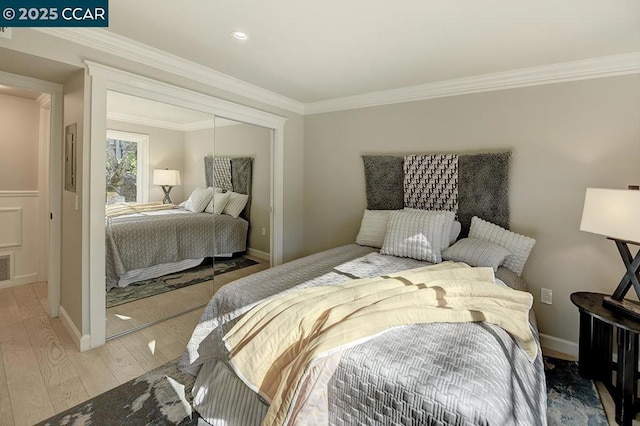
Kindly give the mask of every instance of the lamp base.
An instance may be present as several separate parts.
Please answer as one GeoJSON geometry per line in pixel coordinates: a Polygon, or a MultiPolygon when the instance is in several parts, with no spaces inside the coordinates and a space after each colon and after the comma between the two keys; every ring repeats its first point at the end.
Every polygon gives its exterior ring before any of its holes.
{"type": "Polygon", "coordinates": [[[610,296],[605,296],[602,303],[604,307],[605,307],[612,311],[619,313],[619,314],[633,318],[640,321],[640,303],[631,300],[623,299],[619,301],[614,299],[610,296]]]}

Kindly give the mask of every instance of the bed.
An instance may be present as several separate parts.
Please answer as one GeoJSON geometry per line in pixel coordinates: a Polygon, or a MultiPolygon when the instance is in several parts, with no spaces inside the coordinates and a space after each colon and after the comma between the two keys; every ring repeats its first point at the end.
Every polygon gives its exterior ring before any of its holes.
{"type": "MultiPolygon", "coordinates": [[[[536,350],[533,358],[524,351],[522,343],[498,325],[485,322],[443,322],[406,325],[378,333],[363,341],[353,342],[329,354],[314,374],[315,391],[307,394],[300,384],[294,386],[302,405],[292,405],[285,418],[287,424],[398,424],[411,425],[434,424],[513,424],[546,425],[546,385],[535,317],[532,310],[527,310],[526,319],[536,350]]],[[[242,425],[281,424],[281,420],[274,423],[263,394],[250,388],[246,379],[231,362],[238,348],[230,348],[227,340],[242,322],[247,322],[245,315],[254,315],[255,308],[284,295],[292,296],[314,288],[349,284],[360,278],[386,276],[424,266],[431,262],[381,253],[385,249],[349,244],[293,261],[228,284],[213,296],[195,329],[180,363],[182,370],[197,376],[193,390],[195,410],[211,425],[242,425]]],[[[367,191],[369,207],[397,202],[397,194],[390,194],[398,189],[388,176],[370,176],[380,167],[373,167],[367,171],[365,158],[365,171],[368,185],[374,177],[378,188],[383,187],[389,195],[367,191]]],[[[500,265],[495,273],[495,286],[507,286],[525,295],[526,285],[519,273],[500,265]]],[[[504,181],[496,188],[484,189],[496,194],[487,196],[474,209],[496,209],[485,200],[504,194],[504,181]]],[[[463,225],[463,234],[474,235],[475,218],[463,225]]],[[[464,194],[455,194],[462,203],[464,194]]],[[[377,158],[374,162],[395,160],[377,158]]]]}
{"type": "Polygon", "coordinates": [[[202,263],[205,258],[219,256],[229,256],[246,251],[249,227],[252,159],[247,157],[235,158],[206,156],[204,162],[207,188],[216,185],[223,190],[249,195],[248,200],[241,213],[236,217],[223,214],[216,215],[205,212],[193,212],[179,206],[168,208],[150,206],[146,209],[130,205],[132,212],[128,214],[116,214],[106,218],[105,225],[105,256],[106,290],[116,287],[125,287],[131,283],[154,278],[194,267],[202,263]]]}

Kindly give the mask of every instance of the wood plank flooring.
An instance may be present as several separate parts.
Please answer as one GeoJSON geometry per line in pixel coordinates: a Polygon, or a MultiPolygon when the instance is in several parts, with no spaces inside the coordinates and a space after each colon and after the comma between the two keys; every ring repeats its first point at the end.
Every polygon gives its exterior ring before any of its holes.
{"type": "Polygon", "coordinates": [[[269,267],[268,262],[252,256],[244,256],[260,263],[242,269],[228,272],[215,277],[215,282],[209,281],[145,298],[110,308],[106,309],[106,336],[109,337],[144,324],[172,316],[207,303],[215,291],[225,284],[242,277],[259,271],[269,267]]]}
{"type": "MultiPolygon", "coordinates": [[[[47,283],[37,283],[0,290],[0,426],[23,425],[32,425],[120,385],[182,355],[188,340],[202,313],[202,308],[110,341],[104,346],[82,353],[78,350],[58,318],[49,318],[47,312],[47,283]]],[[[213,281],[216,290],[225,284],[268,267],[268,262],[253,257],[260,264],[221,275],[213,281]]],[[[173,302],[182,306],[191,297],[202,298],[203,302],[209,301],[201,288],[190,292],[168,292],[177,294],[173,302]]],[[[145,308],[137,305],[130,309],[122,309],[123,315],[130,314],[145,308]]],[[[163,308],[172,303],[166,296],[162,303],[163,308]]]]}

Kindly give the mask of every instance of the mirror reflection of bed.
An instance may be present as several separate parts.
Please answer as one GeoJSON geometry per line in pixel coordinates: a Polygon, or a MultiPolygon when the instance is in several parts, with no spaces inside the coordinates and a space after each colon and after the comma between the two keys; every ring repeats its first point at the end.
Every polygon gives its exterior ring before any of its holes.
{"type": "Polygon", "coordinates": [[[107,98],[107,131],[105,268],[106,276],[106,337],[112,338],[191,311],[195,317],[211,297],[214,291],[230,281],[268,267],[269,235],[269,160],[270,132],[265,129],[219,119],[201,112],[109,91],[107,98]],[[214,138],[220,137],[223,156],[213,157],[214,138]],[[236,129],[218,133],[214,125],[236,129]],[[229,171],[213,166],[227,163],[230,167],[229,171]],[[258,197],[251,193],[257,188],[262,193],[258,197]]]}

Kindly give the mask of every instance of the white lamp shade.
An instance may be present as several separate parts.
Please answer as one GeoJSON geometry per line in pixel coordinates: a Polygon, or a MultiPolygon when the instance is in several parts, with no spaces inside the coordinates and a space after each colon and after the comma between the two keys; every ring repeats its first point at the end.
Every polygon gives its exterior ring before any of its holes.
{"type": "Polygon", "coordinates": [[[581,230],[621,240],[633,242],[640,242],[640,190],[625,190],[607,189],[587,188],[580,228],[581,230]]]}
{"type": "Polygon", "coordinates": [[[177,186],[181,184],[180,176],[180,172],[177,170],[171,170],[155,169],[153,175],[153,185],[168,186],[177,186]]]}

